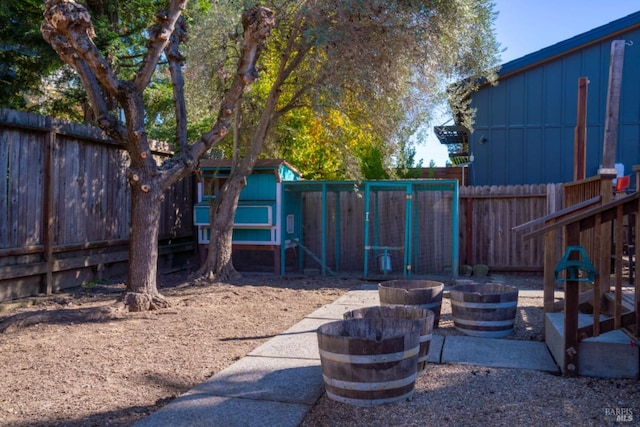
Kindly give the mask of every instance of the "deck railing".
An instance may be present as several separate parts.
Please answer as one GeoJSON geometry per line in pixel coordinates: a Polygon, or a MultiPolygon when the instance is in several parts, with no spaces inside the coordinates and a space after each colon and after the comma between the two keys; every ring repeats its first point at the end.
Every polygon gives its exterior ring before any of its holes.
{"type": "MultiPolygon", "coordinates": [[[[592,236],[593,248],[589,255],[593,260],[597,270],[596,278],[593,284],[593,289],[579,289],[584,280],[578,280],[575,275],[564,281],[565,293],[564,301],[554,303],[553,296],[555,288],[555,266],[545,265],[545,278],[551,276],[554,280],[550,281],[545,280],[545,312],[564,310],[564,361],[563,372],[568,376],[578,375],[578,344],[581,339],[624,327],[637,339],[640,328],[637,312],[640,307],[640,275],[635,275],[632,301],[634,310],[623,311],[623,292],[622,281],[625,216],[629,225],[633,222],[637,231],[640,226],[639,204],[640,193],[636,192],[613,199],[612,176],[599,176],[601,195],[580,202],[576,202],[573,206],[544,219],[545,226],[524,236],[525,240],[541,235],[545,235],[545,252],[552,251],[555,247],[547,237],[556,231],[563,230],[566,246],[582,246],[585,235],[592,236]],[[579,305],[589,301],[593,308],[593,321],[590,326],[578,328],[579,305]],[[604,297],[610,290],[612,277],[610,273],[612,254],[615,261],[615,282],[613,296],[613,308],[603,307],[604,297]],[[604,320],[600,320],[601,312],[610,315],[604,320]]],[[[636,247],[637,233],[626,243],[631,247],[636,247]]],[[[594,193],[582,192],[583,197],[592,196],[594,193]]],[[[630,251],[630,266],[633,262],[633,255],[630,251]]],[[[636,179],[640,184],[640,173],[636,179]]],[[[638,172],[640,168],[633,168],[638,172]]],[[[594,185],[589,181],[589,186],[594,185]]],[[[570,260],[576,257],[570,256],[570,260]]]]}

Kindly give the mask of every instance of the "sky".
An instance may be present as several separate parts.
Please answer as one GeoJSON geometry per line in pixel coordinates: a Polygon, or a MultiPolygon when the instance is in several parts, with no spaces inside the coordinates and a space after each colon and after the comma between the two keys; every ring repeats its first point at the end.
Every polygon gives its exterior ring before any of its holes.
{"type": "MultiPolygon", "coordinates": [[[[494,11],[499,12],[494,24],[497,41],[501,44],[501,63],[505,63],[593,29],[636,12],[640,11],[640,1],[636,0],[494,0],[494,11]]],[[[427,167],[432,158],[439,167],[445,166],[448,156],[446,146],[441,144],[433,134],[432,128],[449,120],[451,116],[444,116],[441,121],[432,123],[426,143],[416,149],[416,160],[423,159],[423,166],[427,167]]]]}

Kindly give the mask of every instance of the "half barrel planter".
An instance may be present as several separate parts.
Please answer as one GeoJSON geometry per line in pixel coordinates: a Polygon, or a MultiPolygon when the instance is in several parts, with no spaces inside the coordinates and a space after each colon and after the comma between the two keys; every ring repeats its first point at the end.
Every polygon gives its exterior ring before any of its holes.
{"type": "Polygon", "coordinates": [[[438,328],[440,316],[444,286],[444,283],[430,280],[391,280],[385,282],[379,283],[378,288],[380,303],[383,306],[410,305],[424,309],[431,310],[434,314],[434,328],[438,328]]]}
{"type": "Polygon", "coordinates": [[[409,399],[413,394],[417,372],[417,365],[420,346],[420,322],[416,320],[385,318],[365,318],[331,322],[318,327],[317,334],[322,373],[327,395],[330,399],[355,406],[374,406],[409,399]]]}
{"type": "Polygon", "coordinates": [[[452,316],[456,329],[470,336],[490,338],[500,338],[505,337],[512,333],[515,323],[517,312],[518,289],[510,285],[486,283],[488,284],[468,284],[456,285],[450,289],[450,293],[452,316]]]}
{"type": "Polygon", "coordinates": [[[425,373],[428,361],[428,354],[432,338],[432,334],[434,321],[434,315],[433,311],[413,306],[375,306],[357,309],[344,313],[344,319],[369,318],[394,318],[412,320],[418,320],[420,323],[420,348],[418,358],[418,364],[417,371],[419,376],[425,373]]]}

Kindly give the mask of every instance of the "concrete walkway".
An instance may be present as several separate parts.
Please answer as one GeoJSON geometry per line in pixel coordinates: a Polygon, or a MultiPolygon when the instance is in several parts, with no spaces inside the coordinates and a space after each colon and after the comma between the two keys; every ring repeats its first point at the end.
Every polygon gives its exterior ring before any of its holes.
{"type": "MultiPolygon", "coordinates": [[[[163,408],[137,423],[135,427],[164,426],[214,426],[235,427],[270,426],[297,427],[324,392],[316,334],[316,329],[321,325],[330,321],[341,320],[344,312],[362,307],[379,305],[378,290],[359,290],[349,292],[332,304],[324,306],[309,315],[297,324],[254,350],[245,357],[173,401],[163,408]]],[[[436,331],[433,336],[428,357],[430,363],[460,363],[494,367],[530,369],[558,373],[558,368],[544,343],[540,342],[479,338],[464,336],[439,336],[436,331]]],[[[541,297],[542,291],[520,291],[521,297],[526,292],[541,297]]]]}

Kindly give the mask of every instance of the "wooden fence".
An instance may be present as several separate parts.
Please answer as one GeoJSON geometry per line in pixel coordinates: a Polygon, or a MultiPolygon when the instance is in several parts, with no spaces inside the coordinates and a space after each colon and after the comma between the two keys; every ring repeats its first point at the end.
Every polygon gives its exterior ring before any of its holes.
{"type": "MultiPolygon", "coordinates": [[[[0,187],[0,301],[63,289],[126,271],[130,210],[130,193],[127,177],[128,156],[122,147],[105,138],[96,128],[68,123],[41,116],[9,110],[0,110],[0,187]]],[[[188,177],[167,192],[161,217],[160,240],[161,268],[171,268],[173,257],[183,258],[193,252],[193,179],[188,177]]],[[[152,153],[159,162],[171,155],[169,150],[159,148],[152,153]]]]}
{"type": "MultiPolygon", "coordinates": [[[[127,270],[130,194],[126,176],[128,157],[123,148],[105,138],[97,129],[10,110],[0,110],[0,207],[0,301],[73,287],[127,270]]],[[[495,187],[461,187],[459,193],[459,264],[487,264],[492,270],[541,272],[543,267],[542,240],[525,241],[511,228],[562,209],[563,186],[559,184],[495,187]]],[[[414,195],[413,253],[412,270],[416,275],[447,272],[451,268],[452,228],[451,194],[425,191],[414,195]]],[[[326,203],[331,204],[325,250],[330,268],[341,271],[362,272],[364,260],[364,201],[361,192],[345,192],[330,194],[326,203]]],[[[193,222],[194,180],[188,177],[167,192],[161,219],[160,269],[184,268],[196,248],[193,222]]],[[[405,194],[391,191],[377,194],[371,201],[377,204],[378,235],[369,235],[369,243],[398,248],[404,245],[405,194]]],[[[305,195],[304,222],[304,244],[319,255],[322,251],[321,198],[318,194],[305,195]]],[[[392,271],[401,272],[403,251],[392,252],[392,271]]],[[[158,148],[153,153],[159,162],[171,154],[169,150],[158,148]]],[[[376,269],[376,252],[370,251],[369,268],[376,269]]],[[[317,267],[309,256],[304,267],[317,267]]]]}
{"type": "Polygon", "coordinates": [[[542,272],[544,262],[542,237],[524,241],[521,233],[514,232],[513,228],[562,209],[563,184],[541,184],[542,185],[461,187],[460,192],[460,256],[461,264],[487,264],[493,271],[542,272]]]}
{"type": "MultiPolygon", "coordinates": [[[[493,271],[542,273],[544,263],[542,238],[523,241],[523,232],[514,232],[512,228],[552,213],[562,208],[563,184],[522,185],[521,186],[461,187],[459,191],[459,264],[486,264],[493,271]]],[[[362,193],[351,191],[327,194],[327,219],[325,249],[322,248],[322,198],[320,193],[305,194],[304,227],[304,245],[319,257],[324,251],[329,269],[344,271],[362,271],[364,258],[364,234],[365,208],[362,193]]],[[[451,273],[452,227],[451,194],[439,191],[414,192],[413,206],[414,210],[411,269],[416,275],[441,274],[451,273]]],[[[369,243],[391,247],[392,272],[402,271],[403,252],[405,232],[405,193],[397,190],[378,194],[372,201],[378,204],[378,218],[371,216],[375,209],[369,206],[371,224],[378,223],[377,239],[370,235],[369,243]]],[[[376,251],[372,251],[373,255],[368,261],[371,270],[376,268],[376,251]]],[[[317,262],[307,257],[305,267],[318,267],[317,262]]]]}

